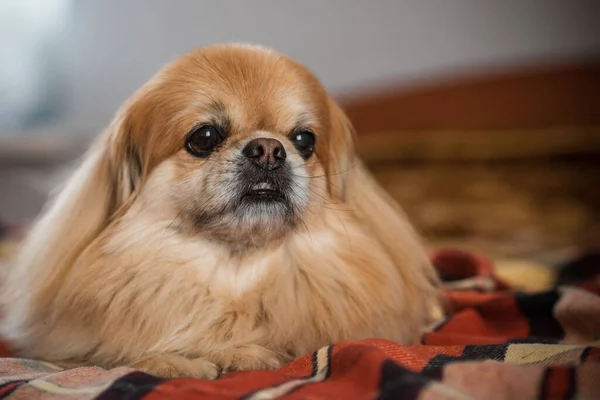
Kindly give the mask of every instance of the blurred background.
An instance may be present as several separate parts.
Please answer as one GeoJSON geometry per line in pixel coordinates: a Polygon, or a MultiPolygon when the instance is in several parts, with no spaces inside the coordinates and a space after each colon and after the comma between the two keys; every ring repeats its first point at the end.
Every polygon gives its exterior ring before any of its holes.
{"type": "Polygon", "coordinates": [[[106,124],[123,101],[166,63],[187,50],[214,43],[235,41],[266,45],[287,54],[311,68],[342,103],[358,130],[358,149],[381,182],[403,206],[431,246],[449,245],[476,250],[502,262],[520,260],[551,265],[576,252],[600,245],[600,3],[596,0],[495,1],[477,0],[127,0],[0,0],[0,221],[7,237],[18,233],[39,212],[50,190],[64,177],[64,170],[106,124]]]}

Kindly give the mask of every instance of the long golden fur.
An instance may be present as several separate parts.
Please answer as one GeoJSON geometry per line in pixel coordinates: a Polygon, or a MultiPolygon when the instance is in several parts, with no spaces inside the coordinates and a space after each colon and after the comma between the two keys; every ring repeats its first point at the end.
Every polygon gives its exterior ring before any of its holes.
{"type": "Polygon", "coordinates": [[[437,278],[415,233],[399,208],[376,183],[355,155],[352,129],[344,114],[311,73],[285,56],[262,48],[243,45],[220,45],[200,49],[183,56],[160,72],[128,100],[32,229],[4,286],[2,332],[20,355],[67,365],[132,366],[160,376],[216,377],[221,370],[275,368],[292,359],[341,340],[378,337],[414,344],[431,320],[431,311],[437,304],[437,278]],[[233,160],[248,141],[257,137],[273,138],[283,143],[292,173],[296,218],[283,219],[273,210],[240,215],[226,204],[237,171],[233,160]],[[218,151],[206,158],[192,157],[184,148],[185,136],[199,124],[226,118],[227,139],[218,151]],[[315,153],[305,161],[288,139],[299,121],[316,135],[315,153]]]}

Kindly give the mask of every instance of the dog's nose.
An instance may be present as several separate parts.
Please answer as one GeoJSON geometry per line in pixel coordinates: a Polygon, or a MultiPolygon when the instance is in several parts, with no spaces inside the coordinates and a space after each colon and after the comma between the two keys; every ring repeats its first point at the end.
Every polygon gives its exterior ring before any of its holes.
{"type": "Polygon", "coordinates": [[[282,143],[276,139],[266,138],[259,138],[251,141],[246,145],[242,152],[245,156],[262,169],[267,170],[273,170],[282,166],[286,158],[286,153],[282,143]]]}

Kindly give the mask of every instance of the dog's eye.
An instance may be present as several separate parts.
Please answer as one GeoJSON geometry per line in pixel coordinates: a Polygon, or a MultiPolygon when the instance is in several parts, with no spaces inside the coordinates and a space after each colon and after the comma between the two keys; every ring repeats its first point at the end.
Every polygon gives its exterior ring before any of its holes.
{"type": "Polygon", "coordinates": [[[308,159],[313,153],[316,140],[315,136],[312,132],[308,131],[300,131],[292,134],[291,139],[294,145],[303,158],[308,159]]]}
{"type": "Polygon", "coordinates": [[[197,157],[207,157],[224,139],[220,129],[211,125],[204,125],[195,129],[188,134],[185,146],[186,150],[191,154],[197,157]]]}

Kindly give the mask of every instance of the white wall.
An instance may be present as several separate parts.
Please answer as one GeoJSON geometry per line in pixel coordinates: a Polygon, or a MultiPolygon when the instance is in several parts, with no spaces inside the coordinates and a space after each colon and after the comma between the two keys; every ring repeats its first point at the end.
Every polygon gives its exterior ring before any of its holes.
{"type": "Polygon", "coordinates": [[[273,47],[299,60],[314,70],[328,88],[337,93],[345,93],[394,80],[409,82],[414,78],[434,76],[471,68],[512,65],[547,60],[585,57],[600,50],[600,1],[551,0],[223,0],[74,0],[69,35],[71,61],[69,118],[76,127],[98,129],[105,124],[122,101],[165,63],[186,50],[212,43],[228,41],[253,42],[273,47]]]}

